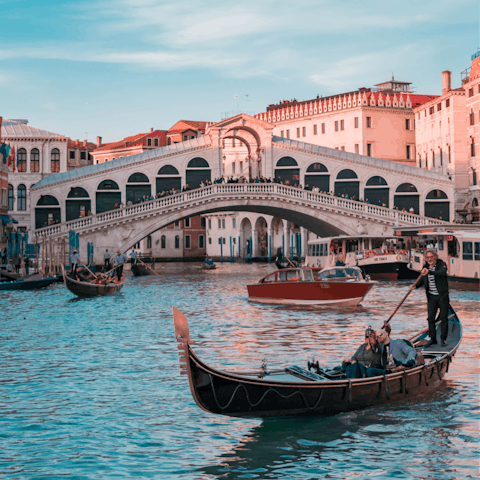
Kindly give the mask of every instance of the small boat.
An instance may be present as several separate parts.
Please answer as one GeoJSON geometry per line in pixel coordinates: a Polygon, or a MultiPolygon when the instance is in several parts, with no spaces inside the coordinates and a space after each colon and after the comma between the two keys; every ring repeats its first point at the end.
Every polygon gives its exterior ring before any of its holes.
{"type": "Polygon", "coordinates": [[[258,283],[247,285],[249,300],[263,303],[280,304],[327,305],[332,304],[354,306],[359,304],[374,285],[369,279],[365,280],[358,267],[337,267],[325,269],[302,267],[296,268],[286,268],[276,271],[261,279],[258,283]]]}
{"type": "Polygon", "coordinates": [[[82,281],[76,280],[67,275],[62,265],[63,276],[65,285],[71,292],[80,297],[89,297],[111,295],[118,293],[124,285],[125,278],[123,275],[119,282],[116,277],[110,282],[106,283],[102,280],[82,281]]]}
{"type": "Polygon", "coordinates": [[[305,266],[324,267],[334,266],[340,255],[344,257],[344,263],[348,266],[357,266],[361,268],[365,275],[369,275],[372,279],[381,280],[390,280],[416,278],[408,268],[409,258],[409,250],[400,238],[392,236],[356,235],[354,236],[343,235],[334,237],[320,238],[308,242],[308,250],[305,262],[305,266]]]}
{"type": "Polygon", "coordinates": [[[57,281],[57,277],[50,277],[44,278],[40,275],[36,275],[34,276],[26,277],[18,279],[14,281],[4,282],[0,283],[0,291],[7,290],[20,290],[25,291],[39,289],[44,288],[52,284],[57,281]]]}
{"type": "Polygon", "coordinates": [[[212,263],[213,264],[205,263],[204,263],[201,268],[207,270],[212,270],[216,269],[216,265],[212,263]]]}
{"type": "Polygon", "coordinates": [[[136,276],[144,276],[155,275],[159,275],[159,273],[155,271],[155,266],[149,267],[146,265],[138,262],[131,265],[131,270],[133,275],[136,276]]]}
{"type": "MultiPolygon", "coordinates": [[[[188,323],[184,315],[177,308],[173,307],[175,334],[178,345],[181,373],[187,375],[192,396],[199,407],[210,413],[245,418],[329,416],[344,412],[413,399],[420,395],[438,389],[462,340],[462,326],[454,310],[450,305],[447,346],[433,345],[427,348],[422,347],[428,334],[424,331],[417,334],[411,341],[422,352],[426,364],[407,369],[403,369],[377,377],[350,379],[345,378],[344,374],[329,372],[309,363],[306,368],[294,365],[273,371],[269,371],[263,366],[256,372],[240,374],[217,370],[202,362],[192,350],[188,323]]],[[[437,326],[438,338],[440,333],[437,326]]]]}

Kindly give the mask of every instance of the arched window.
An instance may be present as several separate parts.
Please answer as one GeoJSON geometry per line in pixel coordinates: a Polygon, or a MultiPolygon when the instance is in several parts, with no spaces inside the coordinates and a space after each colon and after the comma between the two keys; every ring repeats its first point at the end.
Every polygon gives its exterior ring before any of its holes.
{"type": "Polygon", "coordinates": [[[83,217],[87,215],[88,217],[91,213],[91,203],[88,192],[84,188],[80,187],[72,187],[69,192],[67,196],[66,205],[66,221],[68,221],[83,217]]]}
{"type": "Polygon", "coordinates": [[[60,151],[56,148],[54,148],[51,152],[51,171],[52,173],[56,173],[60,172],[60,151]]]}
{"type": "Polygon", "coordinates": [[[448,199],[448,196],[442,191],[437,189],[431,191],[427,194],[426,199],[432,199],[437,200],[444,199],[448,199]]]}
{"type": "Polygon", "coordinates": [[[175,237],[175,248],[178,249],[180,248],[180,244],[179,237],[177,234],[175,237]]]}
{"type": "Polygon", "coordinates": [[[105,180],[101,182],[98,187],[97,190],[119,190],[119,186],[118,185],[115,181],[111,180],[105,180]]]}
{"type": "Polygon", "coordinates": [[[419,215],[419,197],[417,189],[413,184],[407,183],[403,183],[397,187],[396,192],[394,196],[394,205],[398,210],[403,211],[410,212],[412,208],[414,213],[419,215]]]}
{"type": "Polygon", "coordinates": [[[345,170],[340,171],[338,175],[337,176],[337,180],[348,179],[357,179],[358,177],[356,173],[353,170],[349,169],[343,169],[345,170]]]}
{"type": "Polygon", "coordinates": [[[171,165],[164,165],[164,166],[160,168],[157,174],[158,175],[179,175],[178,169],[171,165]]]}
{"type": "Polygon", "coordinates": [[[27,170],[27,153],[25,149],[21,147],[18,151],[18,172],[26,172],[27,170]]]}
{"type": "Polygon", "coordinates": [[[368,200],[369,203],[375,205],[383,206],[389,208],[389,189],[386,181],[383,177],[377,176],[373,176],[367,180],[366,185],[364,192],[364,201],[368,200]]]}
{"type": "Polygon", "coordinates": [[[414,185],[409,183],[405,183],[397,187],[396,192],[399,193],[403,192],[407,193],[411,193],[418,192],[418,191],[414,185]]]}
{"type": "Polygon", "coordinates": [[[149,199],[151,194],[151,186],[148,177],[144,173],[138,172],[133,174],[129,177],[127,186],[126,187],[126,198],[127,204],[131,201],[133,205],[149,199]]]}
{"type": "Polygon", "coordinates": [[[335,196],[343,197],[354,200],[359,200],[359,183],[358,178],[356,174],[353,170],[349,169],[344,169],[338,173],[337,178],[335,182],[335,196]]]}
{"type": "Polygon", "coordinates": [[[112,210],[118,208],[121,202],[121,193],[118,184],[112,180],[108,179],[101,182],[97,188],[96,197],[96,212],[97,214],[112,210]]]}
{"type": "Polygon", "coordinates": [[[196,157],[189,161],[187,168],[209,168],[209,166],[208,162],[204,159],[200,157],[196,157]]]}
{"type": "Polygon", "coordinates": [[[17,189],[17,210],[21,211],[25,211],[26,209],[26,187],[24,184],[20,184],[17,189]]]}
{"type": "Polygon", "coordinates": [[[330,176],[327,169],[325,165],[317,162],[309,165],[306,172],[304,183],[305,188],[307,188],[307,184],[310,190],[317,186],[321,193],[322,192],[329,192],[330,188],[329,182],[330,176]]]}
{"type": "Polygon", "coordinates": [[[283,157],[277,161],[276,167],[285,167],[298,166],[298,164],[296,160],[294,158],[290,157],[283,157]]]}
{"type": "Polygon", "coordinates": [[[378,176],[373,176],[366,182],[366,186],[380,186],[387,185],[387,184],[386,180],[382,177],[378,176]]]}
{"type": "Polygon", "coordinates": [[[39,150],[35,148],[31,150],[30,157],[30,171],[33,173],[38,173],[40,169],[39,168],[40,159],[39,150]]]}
{"type": "Polygon", "coordinates": [[[178,171],[174,166],[170,165],[165,165],[160,168],[157,174],[156,183],[156,193],[167,192],[173,190],[171,189],[180,190],[181,188],[181,177],[178,171]]]}
{"type": "Polygon", "coordinates": [[[60,223],[60,209],[58,200],[54,196],[48,195],[42,195],[38,201],[35,210],[35,224],[37,229],[56,223],[60,223]]]}
{"type": "Polygon", "coordinates": [[[166,248],[166,237],[167,236],[163,235],[161,237],[161,248],[164,249],[166,248]]]}
{"type": "Polygon", "coordinates": [[[291,157],[282,157],[277,161],[274,175],[276,179],[283,181],[286,185],[298,185],[300,180],[299,170],[297,161],[291,157]]]}
{"type": "Polygon", "coordinates": [[[13,210],[14,206],[14,191],[13,186],[9,184],[8,187],[8,208],[9,210],[13,210]]]}
{"type": "Polygon", "coordinates": [[[448,201],[448,197],[442,190],[436,189],[431,191],[426,195],[425,208],[425,216],[442,220],[449,221],[450,217],[450,202],[448,201]]]}
{"type": "Polygon", "coordinates": [[[131,175],[128,180],[128,183],[148,183],[149,181],[148,177],[144,174],[138,172],[131,175]]]}
{"type": "Polygon", "coordinates": [[[211,171],[208,162],[204,159],[200,157],[196,157],[189,161],[186,172],[186,182],[190,189],[195,189],[199,187],[202,182],[211,181],[211,171]]]}
{"type": "Polygon", "coordinates": [[[88,193],[84,188],[80,187],[72,187],[67,197],[70,198],[89,198],[89,194],[88,193]]]}
{"type": "Polygon", "coordinates": [[[147,238],[147,247],[145,248],[150,249],[152,248],[152,239],[151,235],[148,235],[147,238]]]}
{"type": "Polygon", "coordinates": [[[327,170],[326,166],[321,163],[313,163],[307,168],[307,172],[318,173],[328,173],[328,168],[327,170]]]}

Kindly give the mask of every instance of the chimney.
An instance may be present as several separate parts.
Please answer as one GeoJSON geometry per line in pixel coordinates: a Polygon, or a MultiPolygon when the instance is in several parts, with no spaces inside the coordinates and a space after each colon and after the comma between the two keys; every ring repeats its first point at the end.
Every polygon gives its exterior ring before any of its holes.
{"type": "Polygon", "coordinates": [[[151,134],[154,130],[154,128],[150,128],[150,132],[151,134]]]}
{"type": "Polygon", "coordinates": [[[78,148],[79,144],[79,140],[77,139],[75,142],[75,146],[77,146],[78,148]]]}
{"type": "Polygon", "coordinates": [[[96,142],[97,148],[101,146],[102,144],[102,138],[101,136],[97,136],[96,138],[96,142]]]}
{"type": "Polygon", "coordinates": [[[87,145],[87,140],[83,140],[83,146],[86,147],[87,145]]]}
{"type": "Polygon", "coordinates": [[[442,95],[444,95],[447,93],[451,90],[451,71],[446,70],[442,72],[442,95]]]}

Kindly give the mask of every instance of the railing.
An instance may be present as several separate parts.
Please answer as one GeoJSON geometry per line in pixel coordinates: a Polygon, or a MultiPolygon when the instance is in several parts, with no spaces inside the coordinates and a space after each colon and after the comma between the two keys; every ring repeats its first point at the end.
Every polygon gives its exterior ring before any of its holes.
{"type": "Polygon", "coordinates": [[[246,199],[253,195],[275,195],[285,198],[308,201],[312,206],[321,205],[331,208],[346,211],[362,213],[367,215],[415,225],[429,225],[447,223],[436,219],[421,216],[357,201],[287,186],[280,184],[264,184],[246,183],[244,184],[217,184],[161,198],[106,212],[35,230],[35,234],[40,237],[49,236],[66,235],[69,230],[81,230],[96,226],[107,226],[123,219],[131,219],[143,214],[151,212],[161,213],[172,207],[186,205],[193,203],[200,199],[223,200],[233,195],[242,194],[246,199]]]}

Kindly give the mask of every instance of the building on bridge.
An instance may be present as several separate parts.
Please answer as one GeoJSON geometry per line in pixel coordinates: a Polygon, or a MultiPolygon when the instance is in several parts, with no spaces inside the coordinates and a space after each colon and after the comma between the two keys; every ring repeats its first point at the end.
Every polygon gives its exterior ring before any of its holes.
{"type": "Polygon", "coordinates": [[[274,125],[243,114],[207,126],[205,135],[135,155],[49,176],[37,183],[32,191],[32,207],[36,209],[31,225],[40,240],[48,236],[63,237],[72,229],[79,233],[82,245],[93,242],[96,255],[102,256],[105,248],[120,248],[124,251],[161,229],[177,221],[198,215],[225,212],[253,212],[279,218],[319,235],[350,234],[366,229],[373,234],[381,234],[397,223],[430,224],[430,216],[447,220],[454,217],[454,184],[447,176],[412,166],[273,136],[274,125]],[[254,177],[279,178],[318,188],[318,192],[269,183],[221,184],[198,188],[201,184],[224,175],[223,140],[233,138],[248,151],[248,163],[254,177]],[[116,209],[115,203],[122,204],[141,185],[151,195],[173,187],[182,189],[188,183],[190,191],[116,209]],[[69,202],[81,201],[93,214],[85,218],[68,220],[69,202]],[[42,215],[45,208],[61,220],[61,224],[43,228],[42,215]],[[440,196],[431,199],[431,191],[441,191],[440,196]],[[411,208],[416,214],[400,213],[411,208]],[[369,205],[351,198],[369,200],[369,205]],[[331,192],[336,195],[327,195],[320,192],[331,192]]]}
{"type": "MultiPolygon", "coordinates": [[[[3,119],[1,127],[1,136],[5,142],[15,149],[17,162],[9,167],[8,206],[9,213],[18,221],[17,230],[22,231],[29,230],[31,223],[31,212],[30,197],[31,187],[42,179],[51,174],[65,172],[79,167],[91,165],[93,160],[90,154],[95,145],[86,141],[73,141],[68,137],[27,125],[29,120],[13,120],[3,119]]],[[[36,215],[40,224],[48,225],[60,220],[56,210],[52,209],[49,204],[43,205],[41,201],[37,208],[36,215]]],[[[71,208],[76,208],[72,203],[71,208]]]]}
{"type": "Polygon", "coordinates": [[[409,83],[395,80],[392,75],[392,80],[378,84],[373,88],[361,88],[355,91],[305,101],[285,100],[268,106],[266,112],[260,113],[254,117],[274,125],[273,133],[277,136],[367,156],[375,157],[415,166],[415,133],[413,109],[436,97],[431,95],[420,95],[413,92],[409,83]]]}

